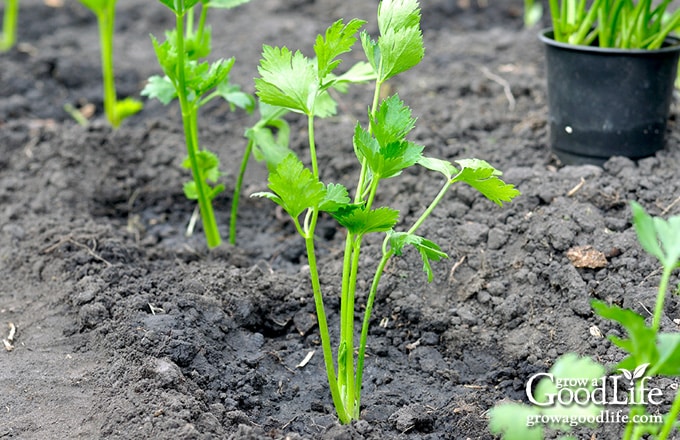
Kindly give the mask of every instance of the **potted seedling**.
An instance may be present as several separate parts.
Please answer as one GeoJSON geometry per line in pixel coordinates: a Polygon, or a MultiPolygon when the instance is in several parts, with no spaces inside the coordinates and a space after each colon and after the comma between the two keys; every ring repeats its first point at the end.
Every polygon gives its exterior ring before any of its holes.
{"type": "Polygon", "coordinates": [[[186,168],[191,169],[193,180],[184,184],[184,192],[187,198],[198,201],[199,212],[208,247],[215,248],[221,243],[221,236],[217,224],[212,203],[214,198],[226,188],[218,182],[221,175],[218,156],[207,149],[200,147],[198,132],[198,115],[199,109],[215,98],[223,98],[230,104],[232,111],[236,107],[244,108],[251,112],[254,106],[254,99],[229,81],[229,73],[235,61],[233,57],[229,59],[220,59],[212,63],[200,60],[211,54],[211,28],[205,24],[209,8],[232,8],[249,0],[159,0],[175,14],[176,20],[175,29],[166,33],[166,39],[162,44],[152,35],[152,40],[158,60],[165,75],[153,75],[141,94],[158,100],[167,105],[177,97],[179,101],[188,156],[183,163],[186,168]],[[200,4],[199,23],[195,23],[196,10],[200,4]]]}
{"type": "MultiPolygon", "coordinates": [[[[557,360],[548,375],[544,373],[535,376],[538,380],[530,380],[526,387],[527,396],[533,405],[518,403],[502,403],[490,410],[490,429],[495,434],[500,434],[504,440],[541,440],[546,437],[546,429],[559,432],[571,431],[574,426],[613,423],[624,424],[621,440],[664,440],[677,438],[680,421],[680,389],[669,387],[668,396],[660,389],[650,385],[649,379],[656,377],[680,378],[680,332],[661,332],[661,321],[673,271],[680,268],[680,215],[665,219],[649,216],[639,204],[632,202],[633,223],[642,248],[657,259],[661,266],[661,276],[651,320],[632,310],[597,300],[591,302],[596,315],[616,323],[625,329],[628,338],[609,336],[612,343],[622,349],[626,355],[609,376],[605,375],[605,368],[589,358],[581,358],[570,352],[557,360]],[[613,418],[612,414],[621,413],[622,405],[629,411],[625,416],[613,418]],[[659,414],[658,407],[668,405],[667,413],[659,414]]],[[[574,436],[563,436],[561,440],[574,439],[574,436]]],[[[679,286],[673,290],[680,292],[679,286]]]]}
{"type": "Polygon", "coordinates": [[[115,83],[113,53],[113,42],[115,23],[116,0],[80,0],[82,4],[92,11],[96,15],[98,23],[101,49],[101,58],[103,85],[103,99],[105,114],[111,125],[115,128],[119,126],[124,119],[137,113],[142,109],[143,104],[139,101],[129,97],[118,101],[116,92],[115,83]]]}
{"type": "Polygon", "coordinates": [[[2,33],[0,36],[0,52],[6,51],[12,48],[16,41],[17,26],[19,7],[19,0],[5,0],[5,8],[4,12],[2,33]]]}
{"type": "Polygon", "coordinates": [[[370,319],[382,275],[390,258],[403,252],[408,245],[420,252],[429,281],[433,275],[430,264],[447,256],[434,242],[418,234],[419,229],[453,184],[460,182],[468,183],[500,206],[520,193],[499,178],[500,172],[484,161],[472,159],[458,161],[454,164],[422,155],[424,147],[406,139],[415,124],[411,109],[396,95],[381,99],[382,86],[391,78],[417,65],[424,56],[423,40],[420,25],[420,8],[416,0],[383,0],[378,7],[377,21],[380,34],[376,41],[364,31],[359,35],[368,62],[357,65],[341,76],[335,73],[343,54],[351,50],[357,39],[355,35],[365,23],[361,20],[337,21],[315,39],[314,60],[284,47],[264,46],[255,90],[262,102],[304,115],[307,121],[308,149],[305,159],[309,166],[293,154],[288,154],[269,172],[269,191],[255,194],[271,200],[289,214],[292,222],[305,244],[325,366],[332,400],[341,423],[347,423],[360,417],[362,380],[370,319]],[[366,124],[357,123],[353,133],[349,133],[360,168],[353,198],[348,188],[339,183],[324,183],[322,173],[326,166],[317,161],[315,127],[315,119],[337,109],[328,89],[339,83],[371,77],[375,85],[373,96],[369,101],[368,120],[366,124]],[[343,266],[340,278],[339,342],[332,345],[316,255],[316,228],[320,215],[332,216],[346,232],[343,266]],[[444,175],[441,190],[416,196],[428,206],[408,228],[398,228],[399,212],[387,206],[377,206],[379,186],[415,164],[444,175]],[[373,270],[373,281],[367,293],[363,321],[358,342],[355,337],[355,315],[359,272],[367,269],[361,258],[361,248],[365,236],[376,233],[383,234],[382,257],[373,270]]]}
{"type": "Polygon", "coordinates": [[[670,13],[668,8],[672,0],[663,0],[654,7],[652,0],[594,0],[588,8],[585,0],[549,0],[553,28],[541,32],[540,38],[546,46],[550,139],[551,148],[564,163],[585,163],[602,164],[611,156],[619,155],[636,159],[648,156],[663,148],[680,51],[680,41],[668,35],[680,24],[680,10],[670,13]]]}

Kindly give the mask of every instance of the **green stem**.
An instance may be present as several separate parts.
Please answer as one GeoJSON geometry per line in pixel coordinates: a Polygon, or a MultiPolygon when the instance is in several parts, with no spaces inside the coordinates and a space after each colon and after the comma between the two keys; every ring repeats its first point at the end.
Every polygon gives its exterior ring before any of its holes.
{"type": "Polygon", "coordinates": [[[314,232],[318,217],[318,210],[314,209],[312,215],[309,229],[304,231],[305,235],[305,243],[309,266],[319,330],[327,375],[332,398],[339,419],[341,423],[345,424],[350,422],[350,418],[345,408],[338,385],[338,380],[335,372],[332,348],[330,342],[330,337],[319,279],[314,243],[314,232]]]}
{"type": "Polygon", "coordinates": [[[389,238],[386,237],[383,247],[383,255],[376,270],[370,290],[366,305],[362,327],[359,350],[357,361],[356,382],[355,386],[356,390],[356,412],[359,413],[361,405],[361,396],[364,362],[367,343],[369,324],[373,306],[375,300],[377,289],[386,265],[393,254],[392,250],[386,250],[386,244],[389,238]]]}
{"type": "Polygon", "coordinates": [[[101,56],[104,96],[104,107],[107,118],[114,128],[118,127],[121,123],[116,112],[116,105],[117,97],[115,87],[115,83],[113,57],[113,41],[115,18],[115,0],[107,1],[106,7],[97,13],[99,28],[101,48],[101,56]]]}
{"type": "Polygon", "coordinates": [[[209,8],[205,5],[207,4],[202,4],[201,7],[201,12],[200,14],[198,27],[197,34],[197,40],[199,44],[201,43],[203,36],[205,25],[207,18],[207,13],[209,8]]]}
{"type": "Polygon", "coordinates": [[[677,420],[680,415],[680,391],[678,391],[673,402],[670,412],[667,415],[664,423],[658,437],[658,440],[666,440],[671,433],[677,420]]]}
{"type": "Polygon", "coordinates": [[[672,272],[674,268],[671,266],[664,267],[663,272],[658,289],[656,303],[653,318],[652,324],[652,328],[656,334],[658,333],[662,316],[665,297],[668,286],[669,280],[672,272]]]}
{"type": "Polygon", "coordinates": [[[238,209],[239,200],[243,182],[248,162],[254,146],[254,140],[250,139],[247,144],[247,146],[242,160],[233,195],[230,219],[230,225],[229,240],[230,244],[235,245],[236,241],[236,229],[238,209]]]}
{"type": "Polygon", "coordinates": [[[308,134],[309,142],[310,156],[312,167],[313,174],[315,178],[319,179],[319,173],[317,161],[317,157],[315,145],[314,124],[314,118],[313,113],[308,116],[308,134]]]}
{"type": "Polygon", "coordinates": [[[187,150],[196,187],[200,212],[208,248],[215,248],[221,243],[221,239],[215,218],[211,201],[207,194],[205,180],[198,163],[197,155],[199,151],[197,128],[197,116],[198,110],[193,102],[189,101],[186,94],[184,65],[185,61],[183,17],[180,13],[176,15],[178,70],[178,76],[177,92],[181,109],[187,150]]]}
{"type": "Polygon", "coordinates": [[[6,51],[12,48],[16,42],[17,27],[19,6],[19,0],[6,0],[3,22],[2,38],[0,40],[0,51],[6,51]]]}
{"type": "Polygon", "coordinates": [[[445,195],[449,188],[454,182],[453,179],[446,182],[437,195],[426,209],[416,221],[410,229],[408,230],[408,234],[414,234],[439,203],[445,195]]]}
{"type": "MultiPolygon", "coordinates": [[[[361,331],[359,351],[357,360],[356,383],[356,402],[357,414],[360,408],[363,371],[369,324],[373,306],[378,286],[387,263],[394,253],[392,249],[387,249],[389,241],[389,235],[384,239],[382,251],[383,255],[377,267],[369,293],[361,331]]],[[[454,182],[453,179],[447,181],[430,204],[408,231],[409,234],[414,234],[439,203],[454,182]]]]}

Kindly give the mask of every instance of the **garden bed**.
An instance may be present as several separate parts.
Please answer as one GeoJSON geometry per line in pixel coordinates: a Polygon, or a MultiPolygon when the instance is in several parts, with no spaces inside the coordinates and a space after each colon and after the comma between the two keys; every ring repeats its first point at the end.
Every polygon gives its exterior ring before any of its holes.
{"type": "MultiPolygon", "coordinates": [[[[343,427],[337,423],[327,386],[302,239],[269,200],[242,198],[237,244],[208,251],[200,228],[188,239],[183,232],[195,206],[182,193],[184,145],[177,104],[164,107],[154,100],[114,132],[103,120],[96,20],[75,1],[50,7],[38,0],[21,0],[19,46],[0,57],[0,335],[6,336],[8,322],[17,327],[13,350],[0,353],[0,438],[65,439],[353,438],[489,439],[487,411],[502,400],[526,401],[524,387],[531,374],[547,371],[560,354],[577,351],[608,365],[620,359],[619,351],[603,337],[622,330],[592,314],[588,300],[598,298],[644,312],[653,308],[659,275],[656,262],[642,251],[631,226],[628,200],[638,200],[652,215],[680,215],[680,131],[674,106],[665,150],[638,163],[615,157],[603,166],[561,166],[547,147],[547,112],[542,49],[534,31],[522,29],[520,1],[497,0],[485,8],[473,1],[466,9],[446,0],[423,2],[424,62],[388,84],[411,106],[419,124],[410,137],[427,147],[427,154],[445,159],[482,158],[504,172],[504,180],[517,186],[523,195],[501,209],[464,185],[453,190],[422,228],[451,258],[433,265],[436,279],[428,285],[419,256],[414,251],[390,262],[378,293],[368,344],[361,421],[343,427]],[[590,245],[608,258],[604,269],[576,268],[566,254],[572,247],[590,245]],[[62,108],[65,103],[98,109],[87,128],[77,125],[62,108]],[[314,350],[310,362],[298,366],[314,350]]],[[[363,18],[375,34],[375,2],[315,0],[254,0],[249,5],[212,14],[214,55],[237,58],[231,79],[251,92],[263,43],[310,50],[314,36],[338,18],[363,18]]],[[[149,37],[172,26],[173,17],[160,3],[119,0],[115,54],[119,96],[137,96],[148,76],[160,73],[149,37]]],[[[358,173],[351,138],[356,120],[365,121],[367,85],[339,98],[340,115],[317,123],[323,179],[354,182],[358,173]]],[[[217,153],[226,167],[226,192],[215,201],[220,229],[226,234],[234,178],[246,143],[242,133],[255,119],[213,102],[201,112],[202,143],[217,153]]],[[[338,286],[344,238],[330,218],[320,219],[319,263],[332,330],[337,328],[338,286]]],[[[418,168],[386,183],[381,201],[392,200],[406,224],[424,209],[413,193],[438,191],[440,178],[418,168]]],[[[245,194],[266,190],[266,167],[252,161],[245,185],[245,194]]],[[[675,296],[667,302],[663,327],[677,328],[680,306],[675,296]]],[[[293,150],[303,151],[306,121],[290,116],[294,129],[293,150]]],[[[359,274],[359,303],[363,302],[372,278],[369,272],[359,274]]],[[[381,242],[369,239],[363,249],[376,265],[381,242]]],[[[606,426],[596,438],[616,438],[617,427],[606,426]]]]}

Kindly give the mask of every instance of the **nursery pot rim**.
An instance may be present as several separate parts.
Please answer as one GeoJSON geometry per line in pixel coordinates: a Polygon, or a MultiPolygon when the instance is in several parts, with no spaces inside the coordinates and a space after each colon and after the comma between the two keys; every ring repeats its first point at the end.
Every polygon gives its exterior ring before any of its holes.
{"type": "Polygon", "coordinates": [[[556,41],[553,36],[554,32],[552,26],[541,30],[538,35],[539,38],[543,43],[563,49],[595,53],[619,55],[617,54],[625,54],[629,56],[641,55],[639,56],[678,51],[680,44],[680,38],[668,35],[664,41],[664,46],[658,49],[633,49],[611,48],[604,48],[597,46],[578,45],[556,41]]]}

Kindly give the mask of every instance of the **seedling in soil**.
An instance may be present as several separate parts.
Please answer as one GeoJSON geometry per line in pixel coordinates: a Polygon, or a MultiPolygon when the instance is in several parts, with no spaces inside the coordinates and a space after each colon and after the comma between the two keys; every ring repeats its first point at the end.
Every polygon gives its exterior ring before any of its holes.
{"type": "Polygon", "coordinates": [[[550,0],[549,4],[550,8],[555,41],[578,45],[589,45],[595,42],[601,47],[629,49],[657,49],[662,46],[667,36],[680,25],[680,9],[667,16],[667,9],[672,0],[664,0],[655,6],[651,0],[594,0],[588,8],[584,0],[550,0]]]}
{"type": "Polygon", "coordinates": [[[239,87],[230,83],[229,73],[235,61],[233,57],[229,59],[220,59],[212,63],[199,61],[211,53],[211,36],[210,27],[206,26],[207,11],[212,7],[232,8],[249,0],[216,0],[199,2],[199,0],[159,0],[166,6],[173,11],[176,17],[176,28],[166,34],[166,40],[162,43],[152,36],[153,43],[157,57],[165,76],[152,76],[141,94],[157,99],[166,105],[176,98],[179,100],[181,111],[188,156],[183,165],[192,171],[193,180],[184,185],[184,192],[187,198],[198,201],[199,209],[208,247],[213,248],[219,246],[221,239],[214,213],[212,202],[215,197],[224,190],[224,185],[217,183],[222,174],[219,170],[219,159],[214,153],[200,147],[198,136],[198,112],[201,107],[216,98],[221,97],[229,103],[232,109],[239,107],[251,111],[254,106],[254,98],[240,91],[239,87]],[[198,25],[194,26],[195,7],[200,3],[201,9],[198,25]]]}
{"type": "MultiPolygon", "coordinates": [[[[656,376],[680,377],[680,332],[660,332],[662,314],[672,272],[680,266],[680,215],[666,220],[648,215],[639,204],[632,202],[633,223],[640,243],[645,251],[657,258],[663,269],[658,289],[651,325],[646,324],[645,317],[632,310],[594,300],[592,304],[594,311],[602,317],[618,323],[627,331],[628,339],[610,336],[610,340],[628,354],[615,368],[631,386],[632,393],[628,399],[632,402],[622,440],[638,440],[644,438],[659,440],[669,439],[671,434],[680,427],[680,390],[678,390],[668,413],[663,416],[663,423],[636,423],[636,421],[653,419],[643,417],[648,415],[646,404],[650,404],[650,396],[645,394],[647,388],[637,381],[656,376]]],[[[544,429],[541,425],[527,426],[528,418],[544,415],[565,415],[574,414],[597,415],[604,407],[573,405],[566,407],[558,405],[547,408],[539,408],[516,403],[499,405],[492,409],[490,425],[492,433],[503,435],[504,440],[519,439],[542,439],[544,429]]],[[[592,370],[583,367],[574,361],[574,354],[569,354],[557,360],[554,369],[559,365],[564,373],[556,377],[579,378],[592,378],[583,375],[592,370]]],[[[551,425],[554,430],[568,431],[570,426],[560,425],[551,425]]],[[[545,387],[545,380],[539,383],[534,395],[543,396],[540,387],[545,387]]]]}
{"type": "Polygon", "coordinates": [[[113,56],[113,39],[114,33],[116,0],[80,0],[82,4],[88,8],[96,15],[99,29],[101,49],[101,58],[104,94],[104,105],[106,117],[114,128],[119,126],[124,119],[137,113],[144,107],[141,102],[131,98],[126,98],[122,100],[118,100],[115,87],[114,67],[113,56]]]}
{"type": "Polygon", "coordinates": [[[6,51],[12,48],[16,41],[17,27],[19,7],[19,0],[5,0],[5,9],[3,19],[2,35],[0,37],[0,52],[6,51]]]}
{"type": "Polygon", "coordinates": [[[383,0],[378,7],[379,38],[375,42],[365,31],[361,33],[361,41],[375,86],[366,128],[357,122],[353,137],[354,148],[361,170],[354,197],[350,199],[348,188],[340,184],[322,182],[316,153],[315,118],[336,109],[327,89],[348,77],[333,73],[341,62],[340,56],[351,50],[357,39],[355,35],[365,23],[355,18],[346,24],[340,19],[317,37],[314,47],[315,60],[285,48],[264,46],[256,86],[257,94],[262,102],[303,114],[307,117],[310,170],[293,154],[286,156],[269,174],[269,192],[255,194],[270,199],[286,211],[305,242],[326,370],[332,399],[340,422],[346,423],[359,418],[363,369],[370,317],[381,276],[390,257],[401,254],[407,245],[413,246],[421,255],[428,280],[433,278],[430,262],[447,257],[438,245],[416,233],[453,183],[467,182],[499,205],[519,195],[517,190],[499,179],[499,172],[484,161],[472,159],[458,161],[456,165],[422,155],[424,147],[405,139],[416,124],[411,111],[396,94],[380,101],[381,86],[392,77],[417,65],[424,55],[419,6],[417,0],[383,0]],[[322,211],[330,215],[347,231],[342,275],[339,342],[334,353],[331,344],[315,250],[315,233],[318,219],[322,211]],[[407,231],[395,231],[400,212],[387,206],[374,207],[379,184],[416,164],[445,175],[445,183],[426,209],[407,231]],[[356,291],[362,241],[367,234],[385,232],[381,259],[376,269],[368,295],[359,344],[355,346],[354,324],[356,291]]]}

